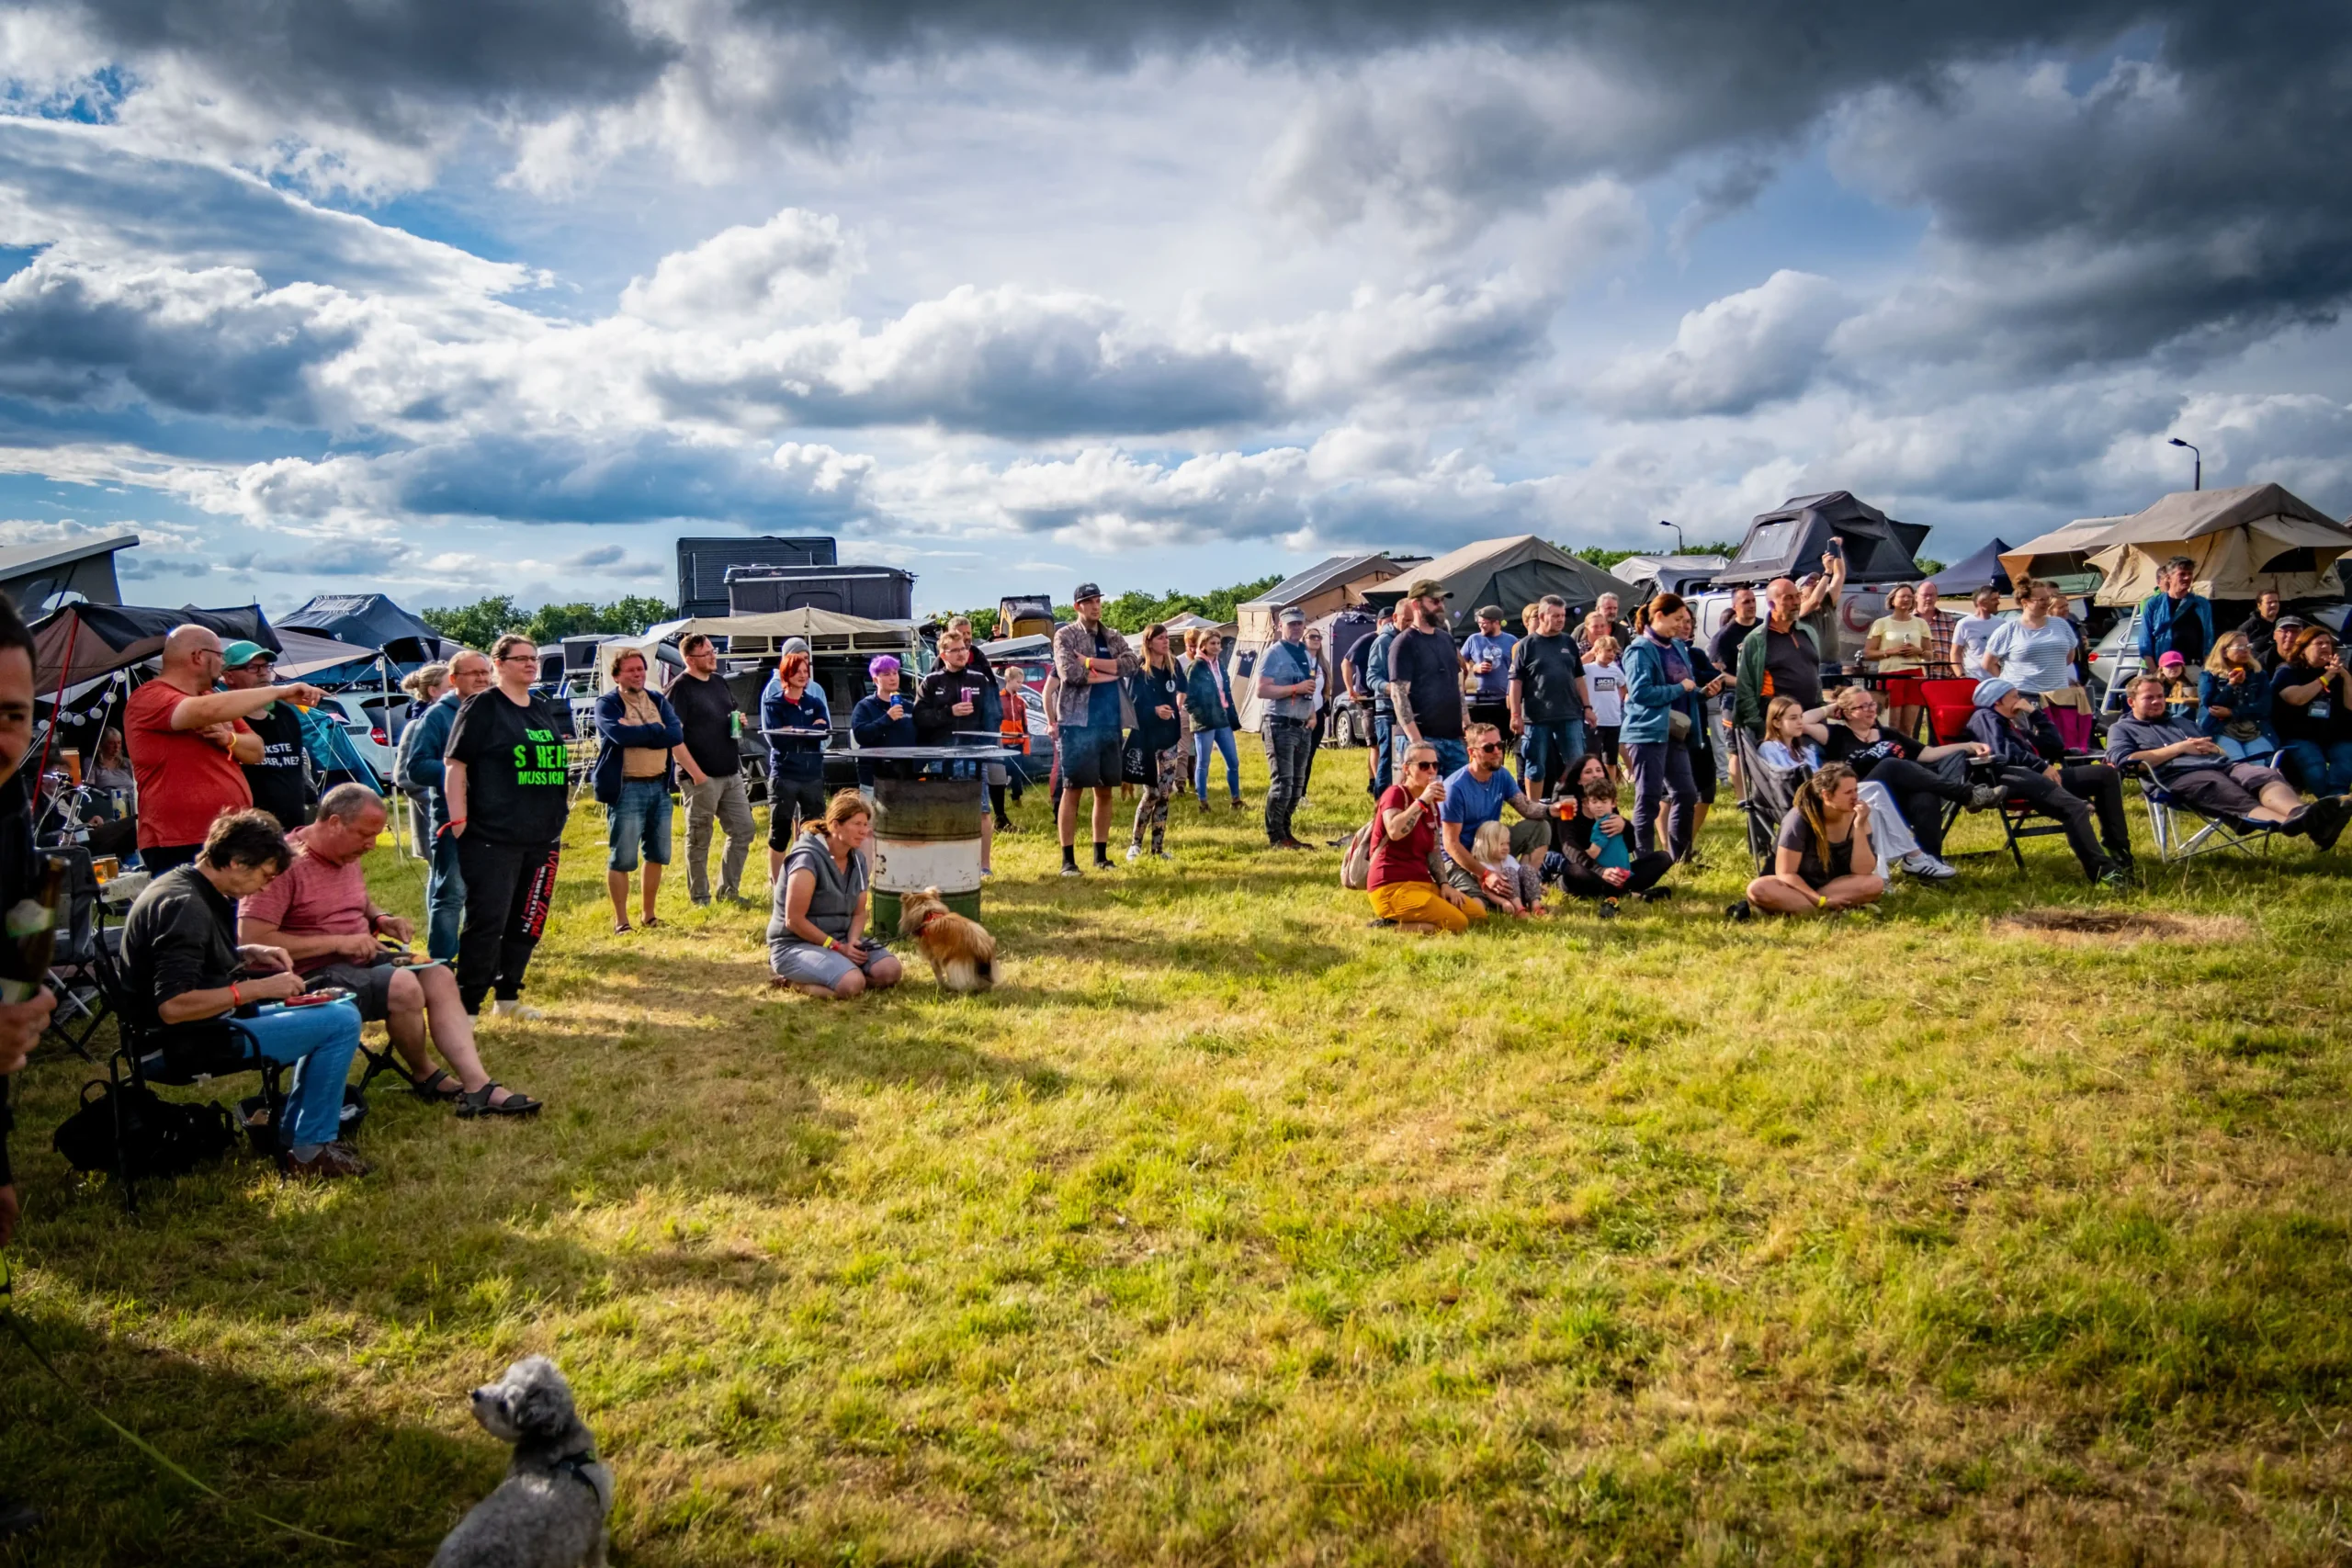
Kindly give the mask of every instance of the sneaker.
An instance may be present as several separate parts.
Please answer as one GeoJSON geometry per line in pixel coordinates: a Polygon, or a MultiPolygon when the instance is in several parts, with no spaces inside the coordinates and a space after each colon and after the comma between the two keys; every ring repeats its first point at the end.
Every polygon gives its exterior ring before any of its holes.
{"type": "Polygon", "coordinates": [[[334,1142],[321,1146],[317,1154],[308,1161],[297,1160],[290,1154],[281,1153],[278,1157],[280,1171],[288,1177],[309,1179],[331,1179],[363,1177],[370,1173],[371,1168],[343,1143],[334,1142]]]}
{"type": "Polygon", "coordinates": [[[1125,860],[1131,864],[1135,863],[1140,858],[1143,852],[1139,844],[1132,843],[1127,847],[1125,853],[1125,860]]]}
{"type": "Polygon", "coordinates": [[[1753,919],[1754,908],[1743,899],[1726,907],[1724,913],[1727,919],[1736,922],[1744,922],[1753,919]]]}
{"type": "Polygon", "coordinates": [[[2324,852],[2333,849],[2352,819],[2352,796],[2338,795],[2321,798],[2308,808],[2307,834],[2315,848],[2324,852]]]}
{"type": "Polygon", "coordinates": [[[1243,800],[1237,796],[1230,801],[1231,810],[1238,812],[1245,810],[1245,804],[1243,800]]]}
{"type": "Polygon", "coordinates": [[[1633,897],[1644,902],[1661,901],[1669,900],[1673,896],[1673,887],[1663,885],[1659,885],[1634,893],[1633,897]]]}
{"type": "Polygon", "coordinates": [[[1620,912],[1619,899],[1613,897],[1605,897],[1599,902],[1598,918],[1604,920],[1616,919],[1620,912]]]}
{"type": "Polygon", "coordinates": [[[1174,856],[1163,848],[1155,848],[1150,852],[1151,856],[1156,859],[1168,862],[1173,862],[1174,856]]]}
{"type": "Polygon", "coordinates": [[[2108,890],[2122,890],[2130,887],[2132,880],[2131,874],[2128,868],[2110,862],[2100,870],[2094,879],[2096,886],[2108,890]]]}
{"type": "Polygon", "coordinates": [[[1911,876],[1932,882],[1946,881],[1957,876],[1957,868],[1922,850],[1916,850],[1902,857],[1898,863],[1905,872],[1911,876]]]}
{"type": "Polygon", "coordinates": [[[2003,786],[1993,784],[1977,784],[1973,787],[1967,809],[1973,812],[1979,812],[1999,807],[2007,797],[2003,786]]]}
{"type": "Polygon", "coordinates": [[[1065,877],[1078,877],[1083,874],[1081,869],[1074,863],[1065,863],[1060,869],[1060,874],[1065,877]]]}
{"type": "Polygon", "coordinates": [[[1097,855],[1092,862],[1092,868],[1097,871],[1110,871],[1117,869],[1115,863],[1105,855],[1097,855]]]}
{"type": "Polygon", "coordinates": [[[1399,923],[1394,919],[1383,917],[1375,917],[1367,922],[1369,926],[1376,929],[1383,928],[1396,928],[1399,923]]]}
{"type": "Polygon", "coordinates": [[[522,1002],[517,998],[498,998],[492,1001],[491,1015],[497,1019],[511,1019],[528,1022],[544,1021],[546,1015],[542,1010],[522,1002]]]}

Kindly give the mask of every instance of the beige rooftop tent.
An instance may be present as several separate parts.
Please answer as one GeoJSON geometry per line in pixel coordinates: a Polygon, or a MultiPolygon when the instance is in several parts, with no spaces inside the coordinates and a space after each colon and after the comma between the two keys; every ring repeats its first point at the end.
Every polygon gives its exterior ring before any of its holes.
{"type": "Polygon", "coordinates": [[[2155,576],[2166,559],[2182,555],[2195,562],[2195,592],[2218,600],[2249,600],[2270,589],[2289,600],[2334,594],[2339,591],[2332,568],[2338,558],[2352,552],[2352,531],[2276,483],[2207,491],[2173,492],[2132,516],[2080,520],[2002,554],[2001,564],[2013,576],[2049,576],[2069,570],[2068,562],[2099,571],[2104,578],[2095,602],[2116,606],[2132,604],[2156,590],[2155,576]]]}
{"type": "MultiPolygon", "coordinates": [[[[1276,618],[1283,608],[1295,603],[1311,622],[1363,601],[1363,591],[1396,577],[1405,567],[1383,553],[1373,553],[1329,558],[1303,572],[1293,575],[1264,594],[1236,606],[1239,644],[1261,649],[1280,636],[1276,618]]],[[[1419,558],[1407,556],[1407,563],[1419,558]]]]}
{"type": "Polygon", "coordinates": [[[809,606],[781,611],[741,615],[695,617],[674,627],[680,637],[694,634],[727,638],[732,655],[775,655],[785,639],[795,637],[805,638],[816,651],[902,652],[913,639],[908,624],[876,621],[809,606]]]}

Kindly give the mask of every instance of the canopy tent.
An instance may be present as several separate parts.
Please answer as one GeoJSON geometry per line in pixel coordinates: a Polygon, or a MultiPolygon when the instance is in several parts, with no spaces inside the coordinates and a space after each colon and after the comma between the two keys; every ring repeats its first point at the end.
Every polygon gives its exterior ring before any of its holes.
{"type": "Polygon", "coordinates": [[[1822,570],[1821,558],[1833,538],[1845,549],[1849,583],[1881,583],[1916,581],[1922,576],[1915,554],[1930,531],[1928,526],[1897,522],[1844,490],[1790,499],[1781,510],[1755,516],[1734,560],[1714,575],[1712,587],[1719,590],[1742,585],[1760,585],[1779,577],[1801,578],[1822,570]]]}
{"type": "Polygon", "coordinates": [[[676,625],[675,631],[681,637],[695,633],[729,639],[729,654],[774,655],[786,638],[797,637],[808,641],[813,650],[903,653],[915,638],[909,625],[876,621],[810,606],[741,615],[695,617],[676,625]]]}
{"type": "Polygon", "coordinates": [[[2335,563],[2352,550],[2352,531],[2273,482],[2211,491],[2174,492],[2132,516],[2080,520],[2003,554],[2002,564],[2014,577],[2056,575],[2075,563],[2103,574],[2094,602],[2111,606],[2132,605],[2156,590],[2155,576],[2166,560],[2179,555],[2194,562],[2194,591],[2213,599],[2245,601],[2273,589],[2288,599],[2335,596],[2340,590],[2335,563]]]}
{"type": "Polygon", "coordinates": [[[2012,547],[1997,536],[1960,562],[1939,569],[1934,576],[1939,598],[1968,597],[1985,586],[1997,588],[2005,596],[2011,592],[2010,576],[1999,558],[2012,547]]]}
{"type": "Polygon", "coordinates": [[[179,625],[197,624],[214,631],[223,641],[248,640],[279,652],[283,642],[258,605],[220,610],[179,609],[74,603],[44,617],[30,627],[35,644],[37,689],[47,693],[79,684],[139,663],[160,653],[168,632],[179,625]]]}
{"type": "Polygon", "coordinates": [[[1188,611],[1182,613],[1164,623],[1170,635],[1181,638],[1186,631],[1217,629],[1222,624],[1196,613],[1188,611]]]}
{"type": "Polygon", "coordinates": [[[316,595],[277,623],[282,628],[305,630],[389,654],[397,664],[417,665],[441,659],[458,650],[458,646],[444,639],[426,624],[381,593],[316,595]]]}
{"type": "Polygon", "coordinates": [[[1476,630],[1475,610],[1488,604],[1504,609],[1507,624],[1517,625],[1524,605],[1554,592],[1567,600],[1573,615],[1590,610],[1603,592],[1629,596],[1628,584],[1532,534],[1474,542],[1426,563],[1411,567],[1403,576],[1365,593],[1365,602],[1385,607],[1401,599],[1408,581],[1434,578],[1452,593],[1448,607],[1451,627],[1457,639],[1476,630]]]}
{"type": "Polygon", "coordinates": [[[1662,591],[1686,595],[1702,592],[1729,562],[1719,555],[1678,555],[1665,556],[1635,555],[1623,559],[1610,569],[1610,574],[1631,585],[1636,597],[1645,599],[1662,591]]]}
{"type": "Polygon", "coordinates": [[[346,666],[372,666],[379,657],[379,649],[361,647],[326,636],[280,627],[278,636],[281,646],[274,671],[281,679],[307,679],[321,672],[346,666]]]}

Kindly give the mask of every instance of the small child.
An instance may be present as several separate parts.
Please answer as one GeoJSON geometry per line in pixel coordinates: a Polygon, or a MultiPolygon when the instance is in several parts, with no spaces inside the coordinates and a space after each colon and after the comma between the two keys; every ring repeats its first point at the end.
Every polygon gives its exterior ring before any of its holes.
{"type": "Polygon", "coordinates": [[[1596,749],[1608,767],[1612,784],[1619,782],[1619,746],[1625,678],[1618,660],[1622,649],[1613,637],[1604,636],[1595,639],[1585,659],[1585,672],[1597,726],[1596,749]]]}
{"type": "MultiPolygon", "coordinates": [[[[1000,722],[1001,747],[1025,757],[1029,754],[1028,709],[1023,696],[1026,687],[1023,670],[1018,666],[1007,666],[1000,672],[1001,716],[1000,722]]],[[[1016,804],[1022,799],[1023,771],[1019,764],[1006,764],[1011,800],[1016,804]]],[[[999,830],[1008,829],[1009,820],[1005,818],[1001,787],[992,786],[993,801],[999,830]]]]}
{"type": "MultiPolygon", "coordinates": [[[[1509,829],[1499,821],[1490,821],[1477,829],[1471,844],[1473,857],[1487,869],[1500,874],[1511,884],[1512,897],[1499,903],[1499,911],[1520,918],[1544,913],[1540,874],[1535,867],[1521,863],[1510,852],[1509,829]]],[[[1488,903],[1497,903],[1493,895],[1486,894],[1488,903]]]]}
{"type": "MultiPolygon", "coordinates": [[[[1595,781],[1586,786],[1580,803],[1582,815],[1594,825],[1589,831],[1592,868],[1614,886],[1623,886],[1619,879],[1607,876],[1611,868],[1631,874],[1630,829],[1608,834],[1600,826],[1619,815],[1619,803],[1615,787],[1595,781]]],[[[1611,919],[1618,913],[1619,898],[1614,892],[1600,900],[1600,918],[1611,919]]]]}
{"type": "Polygon", "coordinates": [[[2185,719],[2193,724],[2199,720],[2199,696],[2198,687],[2190,683],[2186,657],[2177,650],[2167,650],[2158,660],[2157,673],[2165,682],[2168,716],[2185,719]]]}

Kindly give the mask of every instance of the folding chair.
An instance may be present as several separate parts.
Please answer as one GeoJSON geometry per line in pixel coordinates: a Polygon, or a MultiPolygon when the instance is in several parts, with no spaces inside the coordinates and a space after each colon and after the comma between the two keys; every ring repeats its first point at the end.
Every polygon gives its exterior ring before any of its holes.
{"type": "Polygon", "coordinates": [[[120,1131],[121,1093],[127,1087],[200,1087],[213,1078],[245,1072],[258,1073],[273,1137],[285,1124],[284,1066],[263,1055],[254,1035],[232,1018],[178,1028],[163,1024],[123,972],[119,949],[101,942],[94,953],[91,969],[98,989],[118,1023],[119,1045],[108,1061],[108,1085],[116,1116],[117,1168],[128,1212],[137,1213],[137,1190],[120,1131]]]}
{"type": "Polygon", "coordinates": [[[97,947],[107,936],[98,917],[99,904],[90,850],[81,845],[43,846],[40,854],[67,861],[63,899],[48,981],[58,1000],[45,1034],[60,1040],[85,1061],[96,1063],[88,1044],[111,1010],[97,987],[91,968],[97,947]]]}
{"type": "Polygon", "coordinates": [[[2150,821],[2151,832],[2160,862],[2177,863],[2204,853],[2233,849],[2246,854],[2267,853],[2278,833],[2278,825],[2247,818],[2208,815],[2181,801],[2160,784],[2147,769],[2135,763],[2126,773],[2138,782],[2150,821]],[[2201,823],[2193,832],[2184,832],[2183,814],[2201,823]]]}
{"type": "Polygon", "coordinates": [[[1758,744],[1744,727],[1735,727],[1736,745],[1738,750],[1743,791],[1741,802],[1747,818],[1748,845],[1759,876],[1772,867],[1781,825],[1793,803],[1796,789],[1804,775],[1801,769],[1774,767],[1761,760],[1758,744]]]}
{"type": "Polygon", "coordinates": [[[1974,709],[1973,696],[1978,682],[1973,678],[1937,678],[1921,680],[1920,685],[1930,728],[1930,743],[1938,746],[1967,741],[1966,725],[1974,709]]]}

